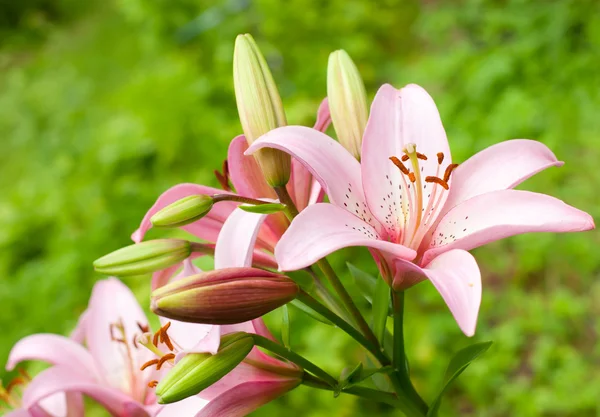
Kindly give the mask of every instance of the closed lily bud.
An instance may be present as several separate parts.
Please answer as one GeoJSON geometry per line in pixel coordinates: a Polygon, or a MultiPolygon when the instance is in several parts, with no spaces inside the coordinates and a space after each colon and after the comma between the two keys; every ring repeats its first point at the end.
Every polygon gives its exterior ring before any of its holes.
{"type": "Polygon", "coordinates": [[[123,276],[139,275],[153,272],[164,269],[185,260],[192,253],[192,247],[191,243],[185,240],[175,239],[157,239],[128,246],[115,251],[96,260],[93,264],[96,271],[106,275],[123,276]]]}
{"type": "Polygon", "coordinates": [[[151,309],[158,315],[179,321],[210,324],[233,324],[255,319],[287,303],[295,298],[299,290],[298,285],[288,277],[256,268],[239,267],[221,269],[198,274],[172,282],[154,291],[151,296],[151,309]]]}
{"type": "Polygon", "coordinates": [[[189,195],[165,207],[156,213],[151,218],[151,222],[154,227],[178,227],[186,225],[202,218],[212,209],[213,203],[213,198],[206,195],[189,195]]]}
{"type": "MultiPolygon", "coordinates": [[[[235,43],[234,60],[234,85],[239,115],[245,137],[249,144],[253,143],[256,139],[269,131],[287,124],[282,102],[272,75],[264,58],[251,35],[245,34],[238,36],[235,43]]],[[[258,151],[254,155],[262,170],[269,185],[274,186],[284,186],[288,182],[290,175],[290,155],[276,149],[266,148],[258,151]]]]}
{"type": "Polygon", "coordinates": [[[219,350],[214,356],[209,353],[195,353],[184,356],[168,373],[156,387],[157,403],[164,404],[175,402],[197,394],[222,378],[235,368],[238,364],[242,362],[254,346],[254,341],[251,335],[241,332],[224,335],[221,339],[219,350]]]}
{"type": "Polygon", "coordinates": [[[330,53],[328,65],[327,92],[332,122],[340,143],[358,159],[360,159],[362,140],[368,117],[368,111],[365,87],[357,68],[348,54],[343,49],[330,53]]]}

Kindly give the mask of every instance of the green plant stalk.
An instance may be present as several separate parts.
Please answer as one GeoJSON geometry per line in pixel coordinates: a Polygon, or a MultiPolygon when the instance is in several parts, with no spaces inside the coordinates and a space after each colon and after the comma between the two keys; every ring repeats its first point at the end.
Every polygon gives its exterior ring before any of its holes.
{"type": "Polygon", "coordinates": [[[323,380],[333,388],[337,387],[338,383],[337,379],[330,375],[325,371],[305,358],[279,344],[259,335],[253,334],[254,341],[256,346],[263,348],[279,356],[292,362],[323,380]]]}
{"type": "MultiPolygon", "coordinates": [[[[410,402],[391,393],[381,391],[374,389],[358,386],[354,386],[340,390],[341,393],[353,395],[370,400],[387,404],[403,411],[408,417],[423,417],[426,415],[417,408],[410,402]]],[[[328,384],[309,374],[305,373],[304,375],[302,384],[314,388],[331,391],[335,391],[328,384]]]]}
{"type": "Polygon", "coordinates": [[[404,291],[399,292],[392,291],[393,313],[393,356],[392,365],[398,377],[400,385],[403,390],[422,410],[426,412],[428,408],[426,404],[416,390],[411,382],[405,350],[404,341],[403,316],[404,316],[404,291]]]}
{"type": "Polygon", "coordinates": [[[216,194],[212,196],[213,200],[213,203],[217,203],[223,201],[231,201],[243,203],[253,205],[258,205],[273,204],[272,202],[259,200],[257,199],[246,197],[234,194],[216,194]]]}

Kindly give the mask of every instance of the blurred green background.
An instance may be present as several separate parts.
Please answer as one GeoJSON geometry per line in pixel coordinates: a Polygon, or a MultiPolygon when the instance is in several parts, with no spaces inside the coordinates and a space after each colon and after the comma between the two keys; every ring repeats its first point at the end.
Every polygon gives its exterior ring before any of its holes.
{"type": "MultiPolygon", "coordinates": [[[[600,177],[600,3],[596,0],[513,1],[371,0],[227,0],[132,0],[92,1],[64,0],[0,0],[0,253],[0,363],[18,338],[37,332],[68,333],[85,307],[93,283],[101,277],[91,270],[92,260],[129,242],[129,235],[158,194],[173,184],[186,181],[218,185],[211,172],[221,166],[230,139],[240,132],[232,86],[232,46],[237,33],[252,32],[267,57],[279,86],[290,123],[312,125],[318,104],[325,95],[327,54],[344,47],[358,64],[372,98],[378,86],[387,81],[398,87],[413,81],[426,87],[438,102],[456,162],[496,142],[514,138],[532,138],[546,143],[566,164],[527,180],[525,188],[552,194],[598,217],[600,177]]],[[[441,416],[600,416],[600,280],[599,233],[567,235],[541,234],[515,237],[474,251],[483,271],[484,291],[478,330],[474,340],[464,338],[433,286],[423,283],[408,292],[407,347],[416,386],[428,400],[436,393],[451,353],[474,341],[494,340],[494,346],[462,376],[444,401],[441,416]]],[[[361,350],[342,334],[294,313],[292,317],[292,346],[335,374],[361,359],[361,350]]],[[[252,416],[324,416],[395,415],[388,407],[345,396],[335,399],[329,394],[301,387],[252,416]]],[[[351,256],[357,265],[375,274],[376,269],[366,250],[352,249],[331,258],[349,282],[344,256],[351,256]]],[[[128,279],[143,304],[147,303],[148,279],[128,279]]]]}

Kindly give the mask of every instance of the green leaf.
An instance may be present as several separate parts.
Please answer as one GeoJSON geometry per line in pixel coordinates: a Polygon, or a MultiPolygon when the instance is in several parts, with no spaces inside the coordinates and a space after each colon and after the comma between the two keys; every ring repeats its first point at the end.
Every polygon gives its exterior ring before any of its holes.
{"type": "Polygon", "coordinates": [[[282,310],[282,322],[281,335],[283,344],[286,348],[290,348],[290,324],[289,311],[287,305],[283,305],[282,310]]]}
{"type": "Polygon", "coordinates": [[[441,403],[442,396],[449,386],[469,365],[475,359],[487,351],[492,344],[492,341],[488,341],[474,344],[466,347],[456,352],[450,361],[444,377],[444,385],[430,407],[427,417],[433,417],[437,416],[438,410],[441,403]]]}
{"type": "Polygon", "coordinates": [[[340,377],[340,381],[333,397],[337,397],[343,390],[359,384],[369,378],[373,377],[378,374],[387,374],[393,371],[392,366],[387,366],[379,368],[372,368],[364,369],[363,364],[360,363],[350,371],[350,368],[344,368],[340,377]]]}
{"type": "Polygon", "coordinates": [[[289,304],[297,308],[305,313],[314,319],[322,323],[332,326],[335,326],[329,320],[311,308],[296,299],[292,300],[289,304]]]}
{"type": "Polygon", "coordinates": [[[253,213],[264,214],[271,214],[280,212],[285,209],[285,205],[278,203],[269,203],[265,204],[260,204],[256,205],[244,204],[239,206],[239,208],[247,212],[253,213]]]}
{"type": "Polygon", "coordinates": [[[390,296],[390,289],[387,283],[382,279],[377,280],[373,301],[373,306],[372,329],[380,344],[383,344],[386,328],[386,324],[389,310],[390,296]]]}
{"type": "Polygon", "coordinates": [[[375,277],[365,272],[351,264],[347,263],[348,268],[357,286],[360,290],[363,296],[372,304],[373,295],[375,294],[378,278],[375,277]]]}

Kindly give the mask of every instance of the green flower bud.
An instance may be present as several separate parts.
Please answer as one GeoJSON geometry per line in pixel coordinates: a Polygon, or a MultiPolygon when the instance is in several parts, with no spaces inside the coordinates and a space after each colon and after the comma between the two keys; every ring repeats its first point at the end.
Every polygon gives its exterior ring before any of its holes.
{"type": "Polygon", "coordinates": [[[151,297],[151,308],[157,315],[180,321],[210,324],[233,324],[243,322],[257,318],[281,306],[294,299],[298,293],[299,289],[298,285],[288,277],[256,268],[238,267],[211,271],[195,275],[172,282],[154,291],[151,297]]]}
{"type": "Polygon", "coordinates": [[[192,246],[190,242],[178,239],[158,239],[127,246],[102,257],[96,260],[93,264],[96,271],[106,275],[123,276],[139,275],[153,272],[164,269],[185,260],[192,253],[192,246]]]}
{"type": "Polygon", "coordinates": [[[179,200],[163,208],[151,217],[151,222],[154,227],[180,227],[194,222],[202,218],[212,209],[213,203],[213,198],[206,195],[190,195],[179,200]]]}
{"type": "Polygon", "coordinates": [[[168,373],[156,387],[156,392],[158,403],[163,404],[173,403],[197,394],[222,378],[242,362],[254,346],[254,341],[251,335],[241,332],[224,335],[221,339],[219,350],[215,355],[204,353],[189,354],[183,357],[168,373]]]}
{"type": "MultiPolygon", "coordinates": [[[[256,139],[269,131],[287,124],[282,102],[272,75],[263,56],[251,35],[246,34],[238,36],[235,43],[234,58],[234,85],[238,110],[244,134],[249,144],[253,143],[256,139]]],[[[282,151],[268,148],[259,150],[254,155],[262,170],[266,180],[272,186],[284,186],[288,182],[290,175],[290,156],[282,151]]]]}
{"type": "Polygon", "coordinates": [[[368,117],[368,111],[365,87],[357,68],[348,54],[343,50],[339,50],[330,54],[328,66],[327,88],[328,100],[333,124],[340,143],[360,161],[360,155],[363,135],[368,117]]]}

